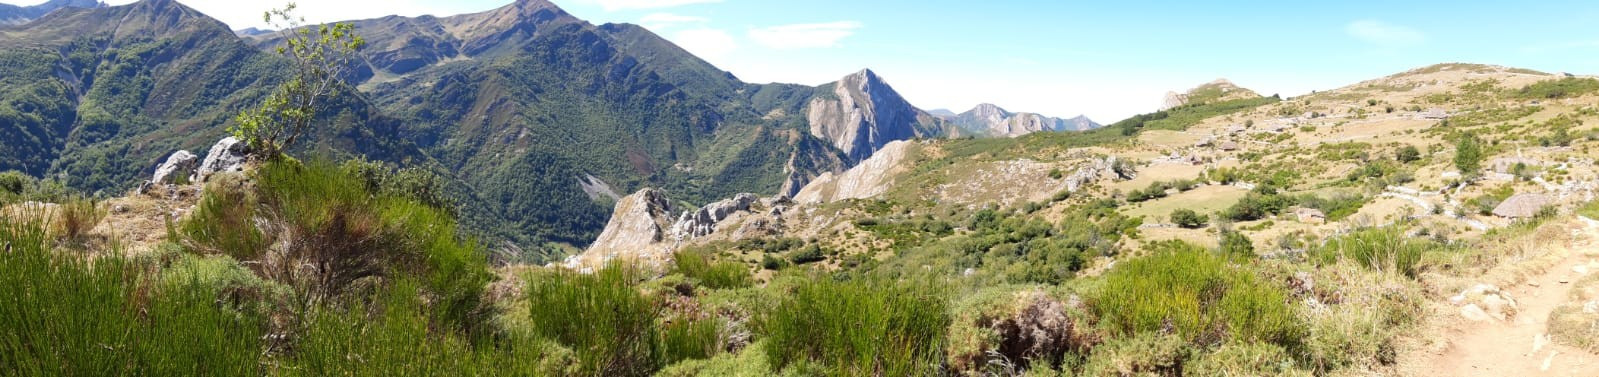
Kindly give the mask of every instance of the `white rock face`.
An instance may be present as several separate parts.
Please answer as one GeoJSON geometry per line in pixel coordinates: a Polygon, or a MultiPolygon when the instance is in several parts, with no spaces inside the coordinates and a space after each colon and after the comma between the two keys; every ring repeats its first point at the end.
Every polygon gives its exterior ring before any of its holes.
{"type": "Polygon", "coordinates": [[[1067,177],[1065,184],[1068,192],[1075,192],[1091,183],[1104,179],[1114,179],[1129,180],[1136,177],[1136,172],[1129,170],[1119,170],[1116,157],[1110,156],[1100,160],[1096,160],[1089,164],[1080,168],[1067,177]]]}
{"type": "Polygon", "coordinates": [[[753,194],[744,193],[732,198],[709,204],[695,211],[684,212],[671,227],[671,233],[676,240],[687,240],[705,236],[715,232],[718,224],[736,213],[748,211],[752,205],[759,199],[753,194]]]}
{"type": "Polygon", "coordinates": [[[665,256],[667,248],[657,244],[666,241],[667,231],[671,224],[670,215],[672,211],[672,205],[664,192],[654,189],[645,189],[619,200],[607,225],[595,242],[579,256],[567,262],[568,266],[574,268],[578,265],[596,266],[620,257],[633,258],[641,260],[659,260],[665,256]]]}
{"type": "Polygon", "coordinates": [[[871,157],[852,168],[840,174],[824,173],[802,188],[794,198],[795,202],[808,204],[874,197],[887,191],[892,185],[894,175],[900,171],[899,166],[906,157],[908,149],[915,143],[906,141],[897,141],[888,144],[871,157]]]}
{"type": "Polygon", "coordinates": [[[934,122],[934,118],[912,106],[871,70],[864,70],[845,77],[834,84],[831,98],[820,96],[812,99],[808,106],[806,115],[812,135],[830,143],[846,154],[851,161],[862,161],[893,141],[929,136],[936,131],[924,126],[934,122]]]}
{"type": "Polygon", "coordinates": [[[195,174],[195,181],[204,182],[210,175],[221,172],[242,171],[243,167],[249,156],[249,147],[239,140],[231,136],[222,139],[212,146],[195,174]]]}
{"type": "Polygon", "coordinates": [[[739,194],[733,198],[709,204],[701,208],[683,212],[673,221],[674,208],[663,190],[645,189],[619,200],[608,224],[593,244],[581,254],[564,262],[567,268],[597,267],[614,260],[623,260],[651,267],[658,267],[669,261],[673,253],[685,242],[717,232],[732,218],[751,211],[756,204],[762,202],[755,194],[739,194]]]}
{"type": "Polygon", "coordinates": [[[176,183],[179,177],[188,177],[193,174],[198,165],[199,161],[198,156],[185,150],[178,150],[171,155],[156,169],[150,181],[159,184],[171,184],[176,183]]]}

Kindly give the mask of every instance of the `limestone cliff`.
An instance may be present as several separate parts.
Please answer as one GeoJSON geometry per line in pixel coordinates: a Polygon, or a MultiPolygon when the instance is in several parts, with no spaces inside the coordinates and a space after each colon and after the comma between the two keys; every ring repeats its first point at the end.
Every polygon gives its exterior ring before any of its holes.
{"type": "Polygon", "coordinates": [[[821,92],[808,103],[806,113],[811,135],[828,142],[841,151],[852,161],[863,161],[892,141],[944,135],[944,122],[911,105],[875,73],[869,70],[862,70],[833,83],[824,85],[817,90],[821,92]]]}

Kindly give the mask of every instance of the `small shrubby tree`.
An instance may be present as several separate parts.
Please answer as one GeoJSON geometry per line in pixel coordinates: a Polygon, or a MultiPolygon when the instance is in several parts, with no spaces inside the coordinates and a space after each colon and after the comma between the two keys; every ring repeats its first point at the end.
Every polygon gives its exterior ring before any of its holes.
{"type": "Polygon", "coordinates": [[[1408,163],[1420,160],[1421,157],[1419,149],[1412,145],[1408,145],[1397,150],[1396,160],[1403,163],[1408,163]]]}
{"type": "Polygon", "coordinates": [[[263,159],[276,159],[301,136],[309,131],[318,111],[327,105],[322,100],[337,89],[357,51],[366,45],[364,39],[354,33],[354,24],[338,23],[329,25],[303,26],[305,19],[294,14],[296,4],[290,3],[283,8],[264,13],[263,20],[279,30],[284,42],[275,49],[278,53],[290,59],[292,66],[291,77],[257,107],[242,111],[236,118],[231,131],[234,136],[247,144],[263,159]]]}
{"type": "Polygon", "coordinates": [[[1474,176],[1479,173],[1481,169],[1481,165],[1485,152],[1482,146],[1482,141],[1473,135],[1468,134],[1460,137],[1456,144],[1456,154],[1453,162],[1463,175],[1470,176],[1474,176]]]}
{"type": "Polygon", "coordinates": [[[1171,213],[1170,218],[1173,223],[1182,228],[1191,229],[1203,228],[1207,223],[1207,219],[1203,216],[1190,209],[1177,209],[1171,213]]]}

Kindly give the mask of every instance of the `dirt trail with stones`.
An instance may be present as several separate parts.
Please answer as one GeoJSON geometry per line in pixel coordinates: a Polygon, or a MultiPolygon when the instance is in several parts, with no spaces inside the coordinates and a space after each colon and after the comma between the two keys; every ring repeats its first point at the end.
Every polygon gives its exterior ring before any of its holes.
{"type": "MultiPolygon", "coordinates": [[[[1424,368],[1411,374],[1423,376],[1599,376],[1599,355],[1552,342],[1546,330],[1551,311],[1569,300],[1574,283],[1585,274],[1593,272],[1591,267],[1599,257],[1599,223],[1588,220],[1585,227],[1574,230],[1571,239],[1550,241],[1548,252],[1565,254],[1559,261],[1543,271],[1532,274],[1512,288],[1503,290],[1503,294],[1515,301],[1515,315],[1502,321],[1492,317],[1466,321],[1447,329],[1448,346],[1440,352],[1423,357],[1424,362],[1417,363],[1424,368]]],[[[1463,309],[1462,317],[1470,317],[1463,309]]]]}

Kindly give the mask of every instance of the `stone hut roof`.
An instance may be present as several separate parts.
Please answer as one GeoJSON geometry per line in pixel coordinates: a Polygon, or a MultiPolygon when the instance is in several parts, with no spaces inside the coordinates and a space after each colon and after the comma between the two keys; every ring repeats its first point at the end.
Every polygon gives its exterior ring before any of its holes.
{"type": "Polygon", "coordinates": [[[1507,199],[1492,211],[1493,214],[1500,217],[1516,219],[1523,218],[1529,218],[1534,216],[1545,207],[1554,203],[1554,199],[1548,195],[1540,194],[1518,194],[1507,199]]]}

